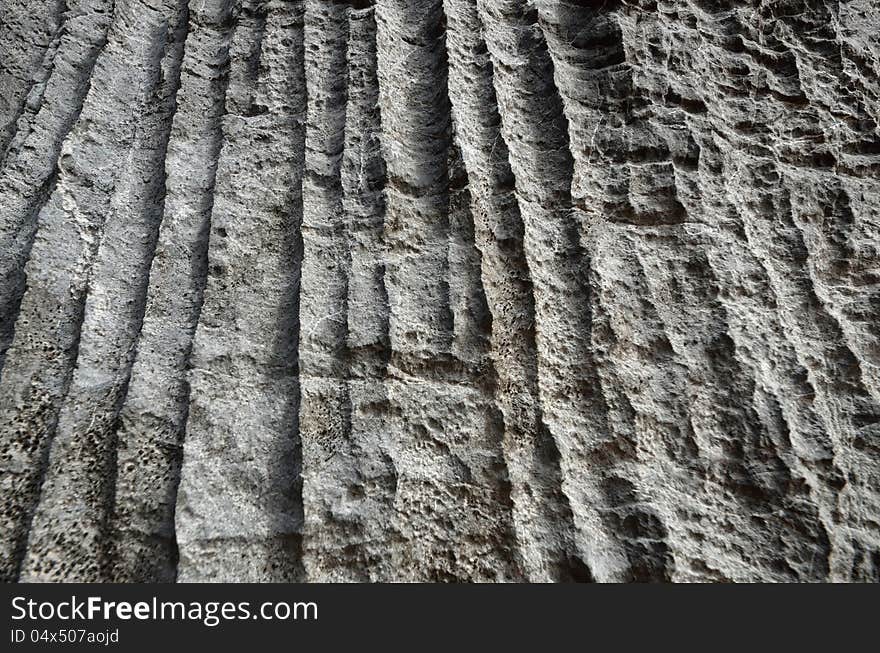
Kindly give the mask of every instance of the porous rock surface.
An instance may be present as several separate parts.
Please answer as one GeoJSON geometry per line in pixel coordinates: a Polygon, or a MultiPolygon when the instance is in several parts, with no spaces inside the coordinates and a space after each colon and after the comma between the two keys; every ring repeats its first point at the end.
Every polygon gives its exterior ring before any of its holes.
{"type": "Polygon", "coordinates": [[[880,581],[880,2],[862,0],[0,0],[0,579],[35,581],[849,581],[880,581]]]}

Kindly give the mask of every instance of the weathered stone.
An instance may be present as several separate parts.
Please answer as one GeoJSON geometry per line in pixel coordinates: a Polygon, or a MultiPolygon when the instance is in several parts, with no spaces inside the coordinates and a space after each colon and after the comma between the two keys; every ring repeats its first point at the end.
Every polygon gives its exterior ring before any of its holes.
{"type": "Polygon", "coordinates": [[[629,0],[67,0],[0,0],[0,578],[7,581],[880,581],[880,5],[873,0],[629,0]]]}

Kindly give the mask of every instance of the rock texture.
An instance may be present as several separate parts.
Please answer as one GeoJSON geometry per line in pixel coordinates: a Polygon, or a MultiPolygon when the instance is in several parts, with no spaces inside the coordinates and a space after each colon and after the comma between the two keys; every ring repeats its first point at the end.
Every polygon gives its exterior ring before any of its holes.
{"type": "Polygon", "coordinates": [[[880,581],[880,3],[863,0],[0,0],[0,579],[17,581],[880,581]]]}

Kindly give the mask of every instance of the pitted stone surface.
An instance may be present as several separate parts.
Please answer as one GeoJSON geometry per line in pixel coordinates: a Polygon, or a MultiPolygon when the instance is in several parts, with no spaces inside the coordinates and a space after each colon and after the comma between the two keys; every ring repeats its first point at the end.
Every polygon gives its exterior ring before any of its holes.
{"type": "Polygon", "coordinates": [[[880,581],[880,3],[862,0],[0,0],[0,579],[16,581],[880,581]]]}

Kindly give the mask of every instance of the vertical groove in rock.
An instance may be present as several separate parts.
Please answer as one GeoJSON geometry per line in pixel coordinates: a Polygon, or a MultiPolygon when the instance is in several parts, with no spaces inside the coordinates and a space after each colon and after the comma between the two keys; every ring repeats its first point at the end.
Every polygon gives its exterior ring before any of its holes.
{"type": "Polygon", "coordinates": [[[393,354],[403,361],[423,359],[450,353],[453,334],[447,281],[448,185],[449,105],[446,92],[446,71],[443,53],[443,20],[442,3],[432,0],[419,0],[411,5],[389,1],[377,3],[379,95],[382,123],[382,142],[387,164],[387,211],[385,223],[386,253],[386,280],[391,308],[390,338],[393,354]],[[409,288],[410,278],[424,285],[422,289],[409,288]]]}
{"type": "Polygon", "coordinates": [[[501,135],[494,88],[492,63],[487,52],[476,4],[467,0],[446,0],[449,82],[458,139],[471,182],[470,187],[475,223],[475,237],[482,256],[482,276],[492,320],[492,355],[498,376],[497,396],[505,419],[504,450],[511,477],[514,506],[514,519],[526,577],[533,581],[580,579],[589,576],[574,547],[570,508],[562,492],[557,449],[543,422],[539,398],[534,331],[534,305],[532,285],[523,249],[523,225],[515,195],[506,145],[501,135]]]}
{"type": "Polygon", "coordinates": [[[481,0],[478,4],[495,73],[494,80],[501,115],[502,133],[508,146],[524,228],[525,250],[534,286],[540,396],[544,418],[561,456],[562,486],[572,505],[578,550],[598,581],[625,580],[631,576],[631,563],[606,514],[608,500],[604,493],[602,476],[609,461],[617,456],[614,434],[608,430],[607,409],[590,351],[591,318],[586,270],[589,264],[580,244],[571,198],[572,161],[568,148],[567,124],[553,79],[553,66],[538,21],[537,12],[523,0],[481,0]]]}
{"type": "MultiPolygon", "coordinates": [[[[156,9],[120,2],[108,46],[108,65],[126,66],[134,75],[127,81],[131,94],[120,96],[121,104],[135,120],[133,130],[124,121],[107,123],[105,131],[117,138],[102,165],[113,164],[119,177],[112,190],[99,198],[98,210],[105,212],[88,272],[88,284],[74,373],[61,406],[39,507],[34,519],[22,576],[28,579],[81,580],[107,576],[108,517],[112,509],[116,473],[115,428],[129,379],[135,346],[143,317],[147,280],[162,212],[165,152],[178,81],[186,24],[186,3],[170,0],[156,9]],[[70,509],[71,495],[77,499],[76,508],[70,509]],[[121,268],[128,268],[126,276],[118,273],[121,268]]],[[[72,191],[69,200],[77,208],[85,206],[87,198],[72,191]]]]}
{"type": "Polygon", "coordinates": [[[38,69],[45,66],[46,54],[54,54],[53,42],[57,40],[60,27],[64,20],[63,12],[67,4],[62,0],[38,0],[25,2],[12,2],[4,4],[3,22],[0,26],[0,86],[4,91],[0,98],[0,161],[4,160],[8,145],[15,134],[18,120],[24,111],[32,88],[38,79],[38,69]]]}
{"type": "Polygon", "coordinates": [[[229,46],[234,18],[233,5],[225,0],[215,0],[189,12],[189,27],[177,101],[165,165],[167,176],[163,218],[151,271],[145,314],[126,398],[119,419],[115,513],[113,517],[113,578],[120,581],[170,581],[175,579],[177,553],[174,532],[174,507],[180,472],[184,431],[188,413],[189,391],[186,374],[192,342],[202,305],[207,268],[208,237],[217,164],[222,144],[221,120],[224,113],[229,66],[229,46]]]}
{"type": "Polygon", "coordinates": [[[357,515],[346,509],[347,497],[358,467],[352,449],[352,406],[349,394],[348,304],[351,258],[342,200],[341,168],[345,141],[348,72],[347,67],[349,8],[346,4],[307,0],[305,14],[306,88],[308,97],[308,115],[303,192],[303,263],[299,314],[303,325],[300,341],[300,427],[303,449],[304,506],[308,515],[304,536],[306,568],[310,579],[361,580],[364,566],[358,555],[362,526],[357,515]],[[329,532],[337,535],[332,539],[325,537],[329,532]]]}
{"type": "Polygon", "coordinates": [[[347,340],[345,344],[348,362],[352,455],[357,459],[354,477],[346,491],[346,512],[357,517],[359,539],[357,552],[347,564],[348,568],[360,566],[355,573],[371,580],[393,580],[396,576],[388,543],[400,538],[392,523],[398,473],[390,456],[391,439],[387,427],[389,402],[385,380],[390,355],[389,340],[389,306],[385,283],[384,244],[383,237],[385,214],[385,164],[380,145],[381,119],[378,108],[378,91],[375,9],[353,7],[350,13],[348,56],[348,90],[342,175],[343,200],[350,258],[347,305],[347,340]]]}
{"type": "MultiPolygon", "coordinates": [[[[14,137],[2,148],[2,168],[0,172],[0,249],[3,253],[0,263],[0,374],[5,366],[6,351],[12,345],[14,325],[18,317],[25,286],[25,270],[35,236],[40,209],[49,199],[58,170],[58,160],[62,145],[78,118],[91,83],[95,62],[105,43],[114,5],[113,0],[68,0],[60,33],[45,52],[51,61],[44,61],[41,69],[32,73],[34,79],[16,122],[19,126],[14,137]]],[[[14,101],[16,91],[13,87],[8,96],[14,101]]],[[[15,44],[15,39],[4,41],[11,46],[15,44]]],[[[22,90],[29,85],[23,81],[22,90]]]]}
{"type": "Polygon", "coordinates": [[[416,580],[502,579],[516,577],[515,543],[510,541],[509,491],[500,446],[499,417],[486,381],[488,359],[459,359],[455,335],[466,332],[475,316],[456,314],[455,296],[473,296],[468,284],[479,279],[478,263],[466,272],[449,268],[452,225],[470,207],[451,186],[450,163],[456,159],[452,145],[446,69],[445,18],[441,0],[425,0],[407,5],[389,1],[377,2],[377,42],[383,151],[387,165],[385,244],[391,356],[387,382],[391,460],[398,471],[396,487],[394,527],[402,540],[393,553],[394,567],[406,570],[404,577],[416,580]]]}
{"type": "Polygon", "coordinates": [[[302,525],[301,452],[297,420],[298,409],[297,350],[299,335],[298,296],[301,255],[302,181],[306,111],[303,37],[303,3],[297,2],[244,3],[231,46],[231,68],[223,127],[223,147],[217,169],[209,240],[207,285],[192,352],[191,395],[175,521],[179,554],[178,580],[291,581],[303,577],[301,550],[302,525]]]}
{"type": "MultiPolygon", "coordinates": [[[[92,85],[74,131],[66,138],[58,164],[58,180],[46,205],[40,210],[37,234],[27,268],[28,286],[21,307],[12,352],[5,367],[0,405],[4,411],[3,440],[10,471],[3,477],[16,488],[7,494],[9,553],[10,575],[17,573],[24,547],[24,532],[30,525],[56,423],[77,359],[88,286],[108,213],[119,196],[115,194],[113,182],[131,154],[133,134],[122,126],[151,102],[159,61],[167,31],[160,12],[150,10],[153,21],[152,39],[142,43],[132,39],[133,23],[139,19],[120,6],[114,14],[109,46],[96,61],[92,85]],[[114,69],[130,65],[141,74],[134,85],[112,73],[114,69]],[[158,43],[158,55],[149,48],[158,43]]],[[[64,561],[64,546],[32,557],[26,573],[33,577],[65,577],[68,571],[78,576],[64,561]]],[[[51,492],[48,505],[30,535],[40,547],[39,537],[53,538],[43,527],[66,509],[52,507],[51,492]]],[[[66,113],[52,126],[63,129],[72,116],[66,113]]],[[[62,464],[63,454],[55,454],[55,468],[62,464]]],[[[17,194],[10,203],[15,208],[18,200],[27,198],[17,194]]],[[[96,569],[90,568],[84,572],[90,578],[96,569]]],[[[19,248],[12,257],[25,253],[19,248]]]]}

